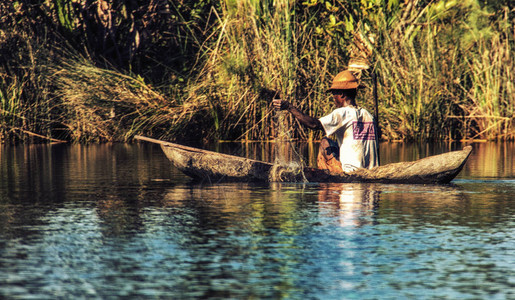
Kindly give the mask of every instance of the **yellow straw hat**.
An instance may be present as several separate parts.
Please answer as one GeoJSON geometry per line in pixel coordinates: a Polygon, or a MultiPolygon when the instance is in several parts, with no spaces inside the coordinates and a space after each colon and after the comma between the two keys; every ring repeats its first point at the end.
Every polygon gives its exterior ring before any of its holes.
{"type": "Polygon", "coordinates": [[[334,78],[331,86],[328,90],[328,92],[332,90],[352,89],[356,89],[360,86],[357,79],[350,71],[346,70],[345,71],[338,73],[334,78]]]}

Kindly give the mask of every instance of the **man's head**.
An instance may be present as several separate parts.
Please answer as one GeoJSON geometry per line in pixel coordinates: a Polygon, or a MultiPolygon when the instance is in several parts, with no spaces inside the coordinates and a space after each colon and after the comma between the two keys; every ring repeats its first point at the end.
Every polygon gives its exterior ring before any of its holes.
{"type": "Polygon", "coordinates": [[[349,105],[355,105],[355,99],[359,85],[357,78],[349,71],[347,70],[337,74],[334,78],[331,86],[329,90],[332,93],[337,106],[341,107],[349,105]]]}

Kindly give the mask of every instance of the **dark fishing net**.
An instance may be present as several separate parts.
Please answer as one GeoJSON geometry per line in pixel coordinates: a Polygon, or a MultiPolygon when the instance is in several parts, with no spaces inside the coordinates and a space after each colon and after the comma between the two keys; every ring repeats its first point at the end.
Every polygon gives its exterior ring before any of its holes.
{"type": "Polygon", "coordinates": [[[285,162],[280,162],[276,161],[270,170],[269,175],[269,182],[308,182],[303,171],[304,169],[304,163],[295,161],[285,162]]]}
{"type": "Polygon", "coordinates": [[[277,126],[277,134],[275,148],[275,158],[273,166],[269,173],[269,182],[308,182],[304,173],[305,164],[301,155],[295,150],[297,148],[292,143],[291,135],[286,125],[286,112],[282,111],[277,111],[274,118],[274,121],[277,126]]]}

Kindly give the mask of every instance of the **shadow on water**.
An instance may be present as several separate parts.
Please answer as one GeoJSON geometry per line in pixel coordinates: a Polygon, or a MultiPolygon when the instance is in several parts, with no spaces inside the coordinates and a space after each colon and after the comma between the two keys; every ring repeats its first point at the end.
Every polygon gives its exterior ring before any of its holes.
{"type": "MultiPolygon", "coordinates": [[[[156,160],[152,155],[161,154],[156,148],[143,145],[104,144],[87,146],[79,145],[34,145],[7,147],[0,148],[0,204],[2,208],[3,231],[8,233],[11,224],[41,225],[41,220],[47,213],[68,207],[98,208],[99,215],[109,214],[110,207],[114,208],[119,216],[123,215],[124,209],[133,212],[145,205],[145,194],[159,193],[154,187],[161,185],[170,186],[170,164],[164,164],[160,157],[156,160]]],[[[26,226],[13,226],[19,230],[28,230],[26,226]]],[[[25,232],[19,236],[28,237],[31,232],[25,232]]],[[[126,223],[136,224],[135,220],[131,220],[126,223]]]]}

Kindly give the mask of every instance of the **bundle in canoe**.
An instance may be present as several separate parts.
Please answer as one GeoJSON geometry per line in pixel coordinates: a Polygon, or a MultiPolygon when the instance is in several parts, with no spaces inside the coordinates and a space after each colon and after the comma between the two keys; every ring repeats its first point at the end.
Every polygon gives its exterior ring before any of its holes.
{"type": "Polygon", "coordinates": [[[141,136],[134,137],[139,140],[160,144],[167,158],[183,173],[197,180],[212,182],[270,181],[293,182],[305,181],[312,182],[364,182],[420,184],[433,183],[448,183],[456,177],[465,164],[472,150],[472,146],[467,146],[462,150],[431,156],[411,162],[392,163],[370,169],[359,169],[351,173],[337,174],[332,174],[320,169],[305,167],[301,169],[275,165],[271,163],[189,147],[164,141],[141,136]]]}

